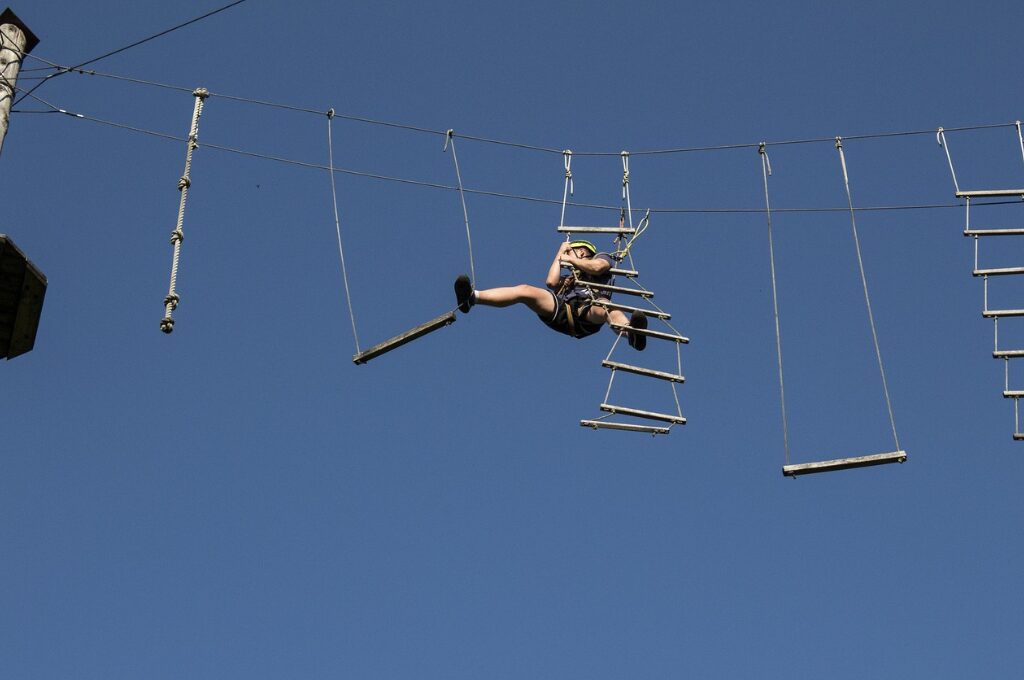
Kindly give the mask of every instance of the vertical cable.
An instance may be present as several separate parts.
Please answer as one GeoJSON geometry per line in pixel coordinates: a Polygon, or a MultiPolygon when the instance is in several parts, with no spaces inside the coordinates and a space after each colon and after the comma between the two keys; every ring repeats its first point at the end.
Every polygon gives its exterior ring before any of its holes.
{"type": "Polygon", "coordinates": [[[786,409],[781,346],[780,322],[778,309],[776,273],[771,213],[768,186],[768,178],[771,174],[771,166],[765,147],[765,143],[761,141],[758,151],[761,157],[768,231],[773,308],[777,354],[777,359],[784,444],[785,464],[789,464],[788,422],[786,409]]]}
{"type": "MultiPolygon", "coordinates": [[[[563,151],[563,157],[565,176],[565,182],[559,227],[565,227],[564,221],[567,201],[568,197],[574,193],[574,187],[573,178],[571,170],[572,151],[568,149],[563,151]]],[[[566,235],[566,243],[571,240],[569,232],[566,235]]]]}
{"type": "Polygon", "coordinates": [[[852,230],[859,268],[874,345],[880,371],[885,399],[897,451],[901,450],[899,443],[891,402],[873,315],[857,229],[844,152],[841,137],[836,136],[836,147],[839,153],[850,213],[852,230]]]}
{"type": "Polygon", "coordinates": [[[468,246],[471,283],[475,286],[476,281],[475,274],[473,252],[468,215],[465,199],[464,189],[457,157],[454,138],[454,130],[450,128],[447,132],[447,136],[444,149],[445,151],[450,143],[458,184],[458,186],[464,218],[468,246]]]}
{"type": "Polygon", "coordinates": [[[195,99],[193,115],[188,139],[184,172],[178,182],[178,187],[180,194],[179,209],[175,228],[172,232],[170,240],[173,246],[172,264],[170,276],[169,291],[164,300],[165,308],[165,314],[160,323],[160,328],[164,333],[169,334],[173,331],[174,325],[173,312],[178,305],[180,298],[176,291],[176,282],[180,260],[181,246],[183,239],[183,223],[188,191],[191,183],[190,172],[193,151],[198,147],[198,131],[199,121],[205,98],[209,97],[209,92],[204,88],[197,88],[192,92],[195,99]]]}
{"type": "Polygon", "coordinates": [[[356,354],[360,353],[360,349],[348,279],[342,240],[334,174],[333,154],[332,121],[336,111],[332,108],[327,111],[328,124],[327,128],[328,134],[329,168],[328,168],[330,179],[338,248],[347,304],[350,316],[356,350],[356,354]]]}

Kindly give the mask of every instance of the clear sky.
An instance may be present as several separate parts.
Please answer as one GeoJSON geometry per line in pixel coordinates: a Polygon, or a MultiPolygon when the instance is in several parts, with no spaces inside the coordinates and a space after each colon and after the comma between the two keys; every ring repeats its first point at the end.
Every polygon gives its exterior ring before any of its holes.
{"type": "MultiPolygon", "coordinates": [[[[992,320],[982,318],[982,279],[972,277],[973,252],[936,128],[996,126],[948,133],[962,189],[1024,187],[1024,167],[1014,122],[1021,118],[1021,3],[818,3],[279,2],[252,0],[86,67],[104,75],[60,74],[17,105],[2,153],[2,233],[7,233],[50,279],[35,350],[0,365],[0,677],[15,679],[211,678],[1012,678],[1021,672],[1024,442],[1014,442],[1013,400],[1003,398],[1003,362],[992,359],[992,320]],[[335,174],[353,310],[362,349],[453,308],[452,280],[470,264],[454,166],[441,131],[455,129],[479,285],[540,284],[558,244],[565,149],[609,155],[575,155],[567,224],[615,225],[623,173],[618,151],[629,150],[632,207],[653,210],[650,228],[633,249],[640,279],[686,337],[679,399],[688,422],[664,437],[582,429],[577,421],[602,415],[611,333],[578,341],[550,332],[527,309],[474,309],[451,326],[359,367],[351,362],[356,350],[339,262],[328,163],[326,110],[333,107],[334,166],[436,186],[335,174]],[[857,229],[904,463],[786,480],[763,181],[756,143],[767,140],[791,462],[867,455],[895,450],[861,287],[835,136],[842,135],[854,205],[919,207],[857,212],[857,229]],[[194,86],[210,89],[193,158],[173,335],[160,333],[194,86]],[[729,147],[667,154],[640,151],[729,147]]],[[[11,6],[40,38],[18,87],[146,38],[227,3],[31,1],[11,6]]],[[[667,384],[623,375],[610,401],[653,411],[675,410],[667,384]]],[[[1011,237],[981,240],[981,266],[1024,266],[1021,243],[1011,237]]],[[[1020,203],[973,210],[974,227],[1024,227],[1020,203]]],[[[673,349],[653,340],[643,355],[619,347],[614,359],[669,370],[673,349]]],[[[1024,308],[1024,285],[1005,276],[991,281],[991,307],[1024,308]]],[[[1024,320],[1005,318],[999,346],[1024,349],[1024,320]]],[[[1011,388],[1024,389],[1024,371],[1011,364],[1011,388]]]]}

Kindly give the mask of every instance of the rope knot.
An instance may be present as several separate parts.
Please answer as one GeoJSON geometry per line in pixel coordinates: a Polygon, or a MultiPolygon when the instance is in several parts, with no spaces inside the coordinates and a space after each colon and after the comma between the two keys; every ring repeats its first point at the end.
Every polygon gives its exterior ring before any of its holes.
{"type": "Polygon", "coordinates": [[[179,228],[177,228],[171,232],[170,242],[173,244],[178,244],[183,242],[184,236],[183,231],[179,228]]]}
{"type": "Polygon", "coordinates": [[[192,95],[203,100],[208,97],[209,97],[210,93],[206,88],[201,87],[193,90],[192,95]]]}
{"type": "Polygon", "coordinates": [[[160,330],[166,334],[170,334],[173,330],[174,324],[174,320],[170,317],[166,317],[160,321],[160,330]]]}
{"type": "Polygon", "coordinates": [[[180,191],[191,186],[191,182],[188,175],[183,175],[179,180],[177,185],[179,190],[180,191]]]}
{"type": "Polygon", "coordinates": [[[176,293],[170,293],[165,297],[164,302],[165,305],[170,307],[171,311],[177,308],[180,298],[176,293]]]}
{"type": "Polygon", "coordinates": [[[335,109],[333,108],[329,108],[326,113],[326,115],[329,120],[332,119],[335,115],[335,109]]]}

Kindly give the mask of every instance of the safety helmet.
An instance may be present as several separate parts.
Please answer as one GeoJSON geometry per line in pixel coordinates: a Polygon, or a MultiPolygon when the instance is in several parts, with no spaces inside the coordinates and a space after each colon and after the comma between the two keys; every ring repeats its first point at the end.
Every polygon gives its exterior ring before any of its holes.
{"type": "Polygon", "coordinates": [[[575,240],[568,245],[572,248],[576,248],[580,247],[588,249],[591,253],[591,255],[596,255],[598,251],[596,247],[590,242],[585,240],[575,240]]]}

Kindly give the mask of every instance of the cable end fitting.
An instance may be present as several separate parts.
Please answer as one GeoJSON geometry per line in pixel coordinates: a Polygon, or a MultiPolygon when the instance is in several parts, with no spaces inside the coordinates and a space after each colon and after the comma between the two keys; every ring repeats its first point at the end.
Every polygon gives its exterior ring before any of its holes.
{"type": "Polygon", "coordinates": [[[200,87],[193,90],[192,95],[201,99],[205,99],[210,96],[209,92],[206,88],[200,87]]]}
{"type": "Polygon", "coordinates": [[[836,136],[835,139],[835,148],[840,149],[844,148],[843,147],[842,140],[842,136],[836,136]]]}
{"type": "Polygon", "coordinates": [[[326,111],[326,115],[329,120],[333,119],[335,115],[335,110],[332,106],[332,108],[330,108],[326,111]]]}

